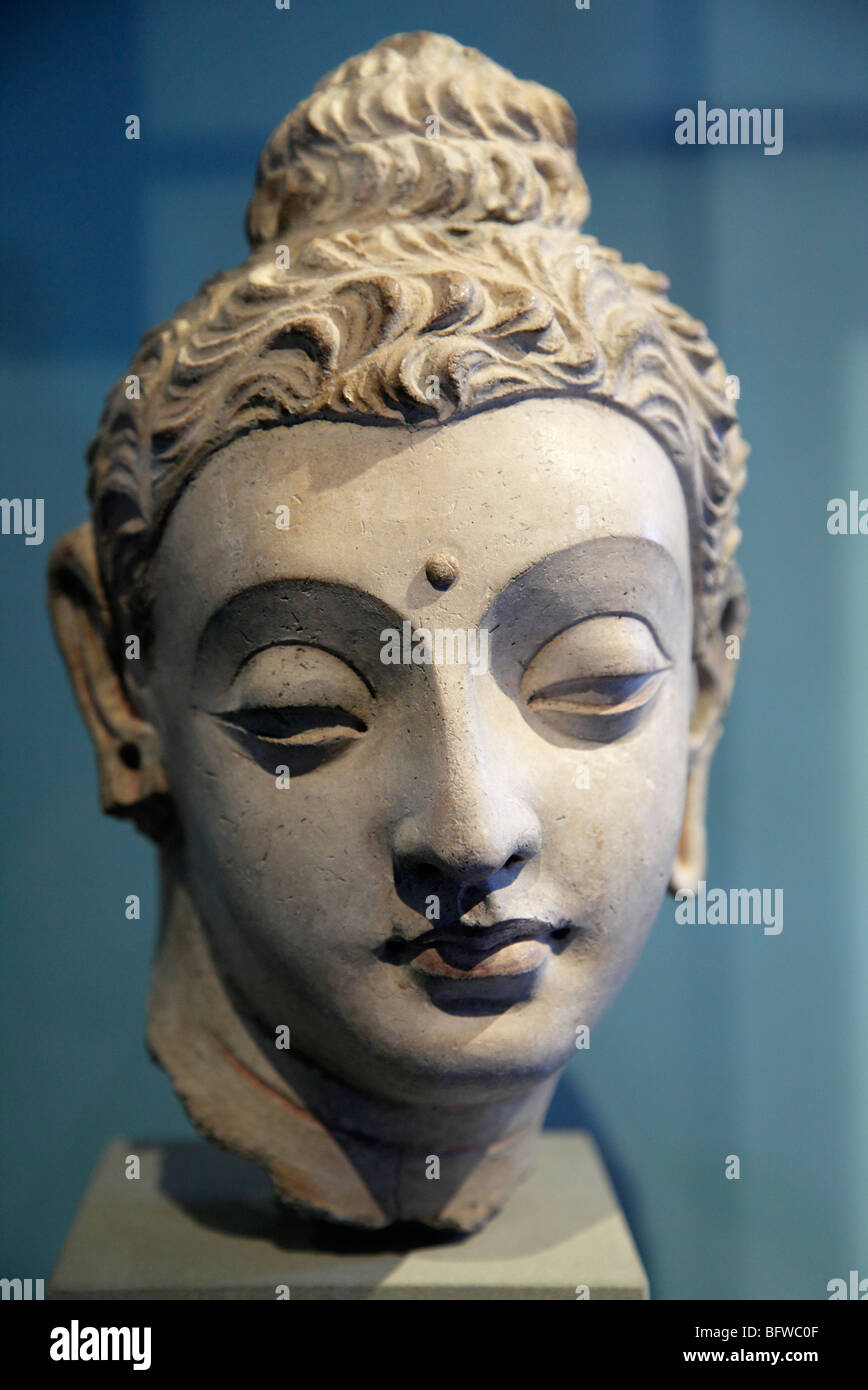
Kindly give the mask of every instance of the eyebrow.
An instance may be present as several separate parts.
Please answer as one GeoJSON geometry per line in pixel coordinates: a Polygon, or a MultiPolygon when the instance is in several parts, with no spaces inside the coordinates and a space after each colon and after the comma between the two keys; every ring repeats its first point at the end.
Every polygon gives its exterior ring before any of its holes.
{"type": "Polygon", "coordinates": [[[667,656],[674,643],[666,638],[684,607],[687,597],[681,573],[672,553],[661,544],[643,537],[603,537],[581,542],[543,558],[512,579],[492,601],[480,624],[492,631],[503,625],[510,629],[508,653],[497,643],[492,644],[492,671],[511,686],[544,642],[589,616],[637,616],[644,621],[667,656]]]}
{"type": "Polygon", "coordinates": [[[241,590],[224,601],[207,619],[197,641],[194,662],[194,679],[206,662],[211,664],[213,678],[228,684],[245,662],[261,651],[276,646],[302,644],[321,647],[351,666],[373,693],[372,677],[360,666],[348,661],[345,652],[335,647],[335,633],[343,633],[353,651],[379,644],[379,634],[383,627],[399,625],[402,617],[384,602],[358,587],[308,578],[277,579],[241,590]]]}
{"type": "MultiPolygon", "coordinates": [[[[681,574],[672,554],[660,543],[641,537],[602,537],[579,542],[540,559],[508,581],[491,602],[476,626],[491,631],[508,626],[511,640],[500,658],[524,666],[542,643],[589,615],[626,614],[642,617],[663,649],[668,646],[664,634],[673,621],[673,609],[683,605],[685,594],[681,574]]],[[[195,647],[194,674],[207,660],[213,665],[212,678],[228,683],[247,660],[269,647],[301,643],[319,647],[351,665],[373,694],[375,668],[366,673],[363,662],[349,662],[345,651],[334,646],[339,632],[352,652],[379,651],[382,628],[399,627],[408,618],[366,590],[326,580],[305,577],[276,579],[244,589],[229,597],[206,620],[195,647]]]]}

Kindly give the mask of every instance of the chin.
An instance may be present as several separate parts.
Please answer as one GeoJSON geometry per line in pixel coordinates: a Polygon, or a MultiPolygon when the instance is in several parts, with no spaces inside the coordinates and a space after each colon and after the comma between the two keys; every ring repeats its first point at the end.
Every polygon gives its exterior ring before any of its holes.
{"type": "Polygon", "coordinates": [[[564,1028],[537,1028],[538,1018],[528,1010],[523,1018],[503,1015],[495,1017],[450,1017],[441,1019],[434,1029],[418,1027],[410,1035],[369,1038],[364,1048],[376,1060],[367,1078],[362,1074],[350,1079],[376,1094],[400,1098],[405,1102],[454,1106],[510,1098],[551,1079],[562,1070],[575,1052],[574,1033],[570,1023],[564,1028]]]}

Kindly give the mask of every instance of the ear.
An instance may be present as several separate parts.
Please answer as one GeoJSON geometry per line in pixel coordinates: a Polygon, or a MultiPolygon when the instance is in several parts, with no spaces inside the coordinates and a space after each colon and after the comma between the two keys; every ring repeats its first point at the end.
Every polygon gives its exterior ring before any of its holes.
{"type": "Polygon", "coordinates": [[[701,654],[694,663],[694,698],[689,737],[689,764],[686,800],[681,834],[668,889],[673,895],[684,890],[695,892],[706,871],[707,857],[706,813],[708,786],[712,757],[723,730],[724,718],[729,705],[741,654],[741,644],[746,630],[749,611],[743,579],[737,566],[733,562],[725,589],[720,598],[717,619],[701,654]]]}
{"type": "Polygon", "coordinates": [[[118,664],[124,660],[102,584],[91,525],[87,523],[62,536],[54,548],[49,565],[49,604],[56,637],[65,661],[82,716],[95,744],[103,809],[106,813],[133,819],[140,828],[157,840],[164,837],[171,819],[171,804],[156,731],[134,708],[118,664]]]}

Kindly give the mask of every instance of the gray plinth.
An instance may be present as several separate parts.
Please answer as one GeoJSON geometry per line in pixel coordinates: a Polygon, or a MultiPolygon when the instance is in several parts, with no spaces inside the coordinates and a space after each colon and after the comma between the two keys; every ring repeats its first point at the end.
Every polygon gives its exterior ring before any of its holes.
{"type": "Polygon", "coordinates": [[[461,1240],[408,1248],[377,1234],[359,1233],[306,1222],[276,1208],[268,1179],[257,1167],[201,1142],[154,1144],[118,1139],[105,1148],[69,1233],[48,1290],[49,1299],[277,1299],[282,1285],[293,1299],[576,1299],[578,1286],[587,1286],[591,1299],[647,1299],[647,1278],[593,1140],[585,1132],[547,1132],[542,1137],[536,1170],[485,1229],[461,1240]],[[136,1180],[125,1177],[126,1156],[139,1155],[142,1175],[136,1180]]]}

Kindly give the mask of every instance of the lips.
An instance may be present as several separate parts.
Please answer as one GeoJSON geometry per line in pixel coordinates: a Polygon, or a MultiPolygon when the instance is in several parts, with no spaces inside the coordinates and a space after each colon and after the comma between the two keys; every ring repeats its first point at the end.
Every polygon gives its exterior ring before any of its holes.
{"type": "Polygon", "coordinates": [[[404,954],[406,963],[421,974],[455,980],[466,979],[471,980],[528,974],[538,969],[549,954],[553,928],[547,924],[531,919],[514,919],[485,927],[471,926],[460,923],[434,929],[407,946],[404,954]]]}
{"type": "Polygon", "coordinates": [[[463,953],[456,958],[450,959],[448,948],[431,947],[413,960],[413,968],[425,974],[455,979],[468,978],[476,979],[528,974],[540,967],[548,953],[548,947],[540,940],[524,940],[500,947],[487,954],[476,953],[475,959],[468,953],[463,953]]]}

